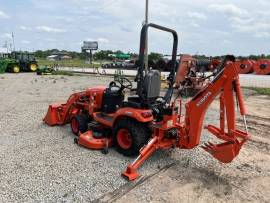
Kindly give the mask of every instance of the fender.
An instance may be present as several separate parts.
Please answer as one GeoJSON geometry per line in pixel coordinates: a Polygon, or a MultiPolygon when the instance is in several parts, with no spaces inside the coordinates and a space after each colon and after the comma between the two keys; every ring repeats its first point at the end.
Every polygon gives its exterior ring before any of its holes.
{"type": "Polygon", "coordinates": [[[118,120],[124,117],[128,117],[137,120],[139,122],[145,123],[153,121],[153,116],[151,110],[147,109],[137,109],[126,107],[128,108],[120,108],[115,114],[113,121],[113,125],[118,120]]]}

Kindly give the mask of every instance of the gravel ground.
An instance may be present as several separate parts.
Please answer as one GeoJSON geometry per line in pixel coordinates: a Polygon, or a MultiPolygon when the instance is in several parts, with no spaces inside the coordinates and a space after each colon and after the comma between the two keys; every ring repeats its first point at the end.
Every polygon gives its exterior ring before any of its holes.
{"type": "MultiPolygon", "coordinates": [[[[133,159],[127,158],[117,153],[115,150],[111,149],[108,155],[104,155],[99,151],[91,151],[73,144],[73,137],[69,125],[61,127],[49,127],[42,122],[48,106],[51,102],[60,101],[65,101],[71,93],[92,86],[106,84],[112,79],[98,77],[76,76],[71,77],[61,76],[45,76],[39,77],[32,74],[6,74],[1,77],[0,82],[1,90],[0,95],[1,101],[0,112],[1,116],[0,121],[0,177],[1,181],[0,188],[0,202],[35,202],[40,201],[44,202],[67,201],[86,201],[93,200],[101,196],[105,193],[114,190],[118,188],[126,182],[120,175],[122,171],[133,159]]],[[[145,164],[141,171],[142,174],[148,174],[154,171],[161,166],[165,166],[173,161],[167,158],[168,154],[164,153],[157,153],[152,159],[145,164]]]]}
{"type": "MultiPolygon", "coordinates": [[[[73,136],[68,125],[61,127],[49,127],[41,121],[44,116],[50,103],[58,101],[65,101],[71,93],[90,87],[97,85],[107,84],[112,79],[103,77],[83,76],[82,77],[76,76],[69,77],[65,76],[37,76],[33,74],[6,74],[0,77],[0,85],[1,89],[0,96],[1,101],[0,112],[0,189],[0,202],[77,202],[100,201],[112,192],[130,184],[119,175],[133,159],[124,157],[111,148],[108,155],[104,155],[99,151],[94,151],[79,147],[73,143],[73,136]]],[[[159,169],[175,163],[179,168],[182,164],[205,169],[212,167],[219,171],[221,167],[215,160],[206,153],[202,152],[200,148],[188,151],[182,150],[175,150],[161,151],[154,154],[143,166],[140,170],[140,174],[145,177],[159,172],[159,169]]],[[[151,200],[153,189],[142,188],[133,195],[134,199],[126,201],[147,202],[151,200]]],[[[217,121],[218,115],[216,110],[211,109],[206,117],[206,121],[217,121]]],[[[210,138],[204,130],[202,140],[207,140],[210,138]]],[[[230,167],[236,167],[237,163],[230,165],[230,167]]],[[[163,201],[162,198],[156,201],[163,201]]],[[[155,182],[152,184],[159,184],[155,182]]]]}

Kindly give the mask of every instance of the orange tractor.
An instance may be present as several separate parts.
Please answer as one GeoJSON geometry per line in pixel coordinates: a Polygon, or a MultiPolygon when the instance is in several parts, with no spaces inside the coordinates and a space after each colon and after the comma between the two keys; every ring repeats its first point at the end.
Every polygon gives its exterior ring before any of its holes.
{"type": "Polygon", "coordinates": [[[126,78],[119,79],[110,83],[109,87],[94,87],[71,95],[67,103],[51,104],[45,117],[44,120],[49,126],[60,125],[70,123],[72,131],[75,135],[75,142],[89,149],[100,149],[106,152],[110,146],[115,146],[119,152],[127,156],[131,156],[138,155],[134,162],[130,164],[122,174],[122,175],[130,180],[135,180],[138,176],[138,169],[156,150],[173,148],[190,149],[197,147],[200,143],[201,134],[206,111],[215,98],[219,96],[220,102],[220,126],[207,125],[206,128],[217,138],[224,142],[218,144],[210,143],[206,143],[201,147],[211,154],[215,158],[221,162],[228,163],[232,161],[239,153],[242,146],[249,138],[245,116],[246,112],[239,82],[238,74],[233,63],[235,59],[233,56],[227,56],[219,66],[212,78],[211,82],[207,83],[185,106],[186,115],[181,115],[182,109],[181,98],[174,97],[174,88],[178,39],[177,33],[171,29],[154,24],[147,24],[142,27],[141,33],[139,62],[138,72],[135,81],[138,85],[133,89],[133,83],[126,78]],[[169,86],[165,94],[161,96],[161,85],[160,72],[156,70],[145,70],[144,59],[146,36],[149,27],[167,32],[172,33],[174,41],[173,44],[172,59],[175,67],[170,72],[168,79],[169,86]],[[239,108],[243,119],[247,130],[243,131],[236,129],[236,103],[239,108]],[[124,90],[128,89],[136,94],[131,94],[125,98],[124,90]]]}

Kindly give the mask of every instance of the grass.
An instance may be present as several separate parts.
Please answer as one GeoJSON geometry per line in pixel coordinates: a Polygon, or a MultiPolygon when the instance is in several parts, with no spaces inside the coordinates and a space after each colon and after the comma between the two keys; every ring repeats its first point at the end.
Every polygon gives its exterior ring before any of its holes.
{"type": "Polygon", "coordinates": [[[37,59],[39,66],[43,66],[47,65],[48,66],[52,66],[56,64],[59,64],[60,66],[69,67],[82,67],[89,68],[100,67],[100,63],[94,64],[88,64],[84,62],[86,61],[79,59],[66,60],[58,61],[52,61],[45,59],[41,59],[39,58],[37,59]]]}
{"type": "Polygon", "coordinates": [[[256,87],[244,87],[244,89],[247,89],[252,90],[256,92],[256,94],[261,95],[265,95],[270,96],[270,88],[266,88],[256,87]]]}

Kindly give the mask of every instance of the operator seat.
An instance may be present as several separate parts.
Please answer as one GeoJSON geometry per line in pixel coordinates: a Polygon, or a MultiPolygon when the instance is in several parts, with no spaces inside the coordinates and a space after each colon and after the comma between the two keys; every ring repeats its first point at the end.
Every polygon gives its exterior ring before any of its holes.
{"type": "Polygon", "coordinates": [[[146,100],[155,100],[160,96],[161,80],[161,76],[160,71],[156,70],[150,70],[146,75],[144,79],[143,89],[144,91],[144,95],[146,100]]]}
{"type": "Polygon", "coordinates": [[[122,91],[117,90],[113,90],[110,88],[106,88],[103,94],[102,105],[102,109],[101,107],[102,112],[109,114],[111,113],[115,113],[117,109],[121,106],[124,100],[124,95],[122,91]]]}
{"type": "Polygon", "coordinates": [[[123,103],[125,107],[140,108],[147,107],[147,105],[155,102],[160,95],[161,81],[161,76],[160,71],[156,70],[151,70],[145,75],[143,83],[143,91],[142,89],[143,98],[139,97],[139,95],[131,96],[128,97],[128,101],[123,103]]]}

